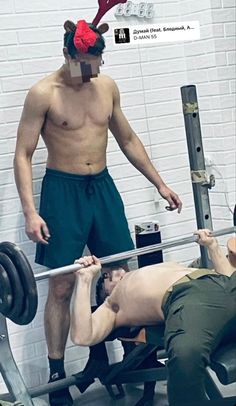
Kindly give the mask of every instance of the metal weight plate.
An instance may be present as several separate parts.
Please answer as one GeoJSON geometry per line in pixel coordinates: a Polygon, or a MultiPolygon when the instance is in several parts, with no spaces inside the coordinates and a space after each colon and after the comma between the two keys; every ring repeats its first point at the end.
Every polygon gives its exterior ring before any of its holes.
{"type": "Polygon", "coordinates": [[[38,301],[38,297],[36,283],[32,269],[25,255],[21,249],[15,244],[10,242],[2,242],[0,245],[0,252],[4,252],[11,260],[15,266],[17,270],[23,289],[24,293],[24,300],[23,307],[17,322],[18,324],[23,325],[29,324],[34,318],[37,311],[38,301]]]}
{"type": "Polygon", "coordinates": [[[23,309],[24,293],[23,289],[21,285],[21,281],[18,275],[18,273],[13,263],[9,257],[5,253],[1,252],[1,248],[0,250],[0,263],[4,269],[7,274],[9,282],[11,287],[12,295],[12,301],[13,299],[12,305],[10,310],[2,311],[1,312],[4,316],[10,319],[17,324],[18,320],[18,318],[23,309]]]}
{"type": "Polygon", "coordinates": [[[13,302],[12,291],[9,278],[7,273],[2,265],[0,263],[0,313],[4,314],[5,313],[9,313],[12,307],[13,302]]]}

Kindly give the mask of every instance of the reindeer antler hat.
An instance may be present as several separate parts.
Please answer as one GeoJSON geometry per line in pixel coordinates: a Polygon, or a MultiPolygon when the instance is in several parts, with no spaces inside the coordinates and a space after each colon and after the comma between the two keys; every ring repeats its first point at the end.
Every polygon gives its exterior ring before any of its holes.
{"type": "Polygon", "coordinates": [[[64,41],[67,48],[70,54],[73,58],[77,52],[86,53],[90,53],[94,55],[101,55],[105,46],[105,42],[102,34],[108,31],[109,27],[108,24],[104,23],[97,27],[98,24],[107,11],[116,5],[120,3],[126,3],[127,0],[98,0],[99,9],[91,25],[84,20],[79,20],[76,25],[71,21],[67,20],[64,24],[65,32],[66,30],[64,41]]]}

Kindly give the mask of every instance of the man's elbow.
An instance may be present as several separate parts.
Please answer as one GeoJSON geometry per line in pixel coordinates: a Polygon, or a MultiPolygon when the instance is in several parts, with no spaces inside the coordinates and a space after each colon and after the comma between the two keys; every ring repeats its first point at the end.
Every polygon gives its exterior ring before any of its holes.
{"type": "Polygon", "coordinates": [[[72,341],[74,345],[83,346],[88,346],[93,345],[91,338],[87,337],[84,336],[72,330],[71,333],[71,341],[72,341]]]}
{"type": "Polygon", "coordinates": [[[27,163],[27,164],[31,164],[32,158],[32,154],[25,152],[20,152],[22,153],[16,152],[15,153],[13,160],[13,165],[14,169],[16,169],[20,168],[27,163]]]}

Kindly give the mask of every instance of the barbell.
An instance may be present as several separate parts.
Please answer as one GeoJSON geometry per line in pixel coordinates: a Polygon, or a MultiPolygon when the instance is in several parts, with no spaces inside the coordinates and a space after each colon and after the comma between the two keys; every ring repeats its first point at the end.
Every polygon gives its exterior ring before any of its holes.
{"type": "MultiPolygon", "coordinates": [[[[74,264],[42,272],[35,275],[27,258],[23,251],[15,244],[10,242],[2,242],[0,245],[0,312],[15,323],[21,325],[29,324],[34,318],[37,311],[38,301],[36,282],[50,277],[75,272],[83,266],[79,264],[74,264]]],[[[194,235],[189,237],[176,239],[161,243],[143,247],[104,257],[100,259],[102,265],[108,264],[131,258],[137,256],[146,254],[191,243],[197,242],[198,237],[194,235]]],[[[212,234],[215,237],[235,233],[236,227],[229,227],[217,231],[213,231],[212,234]]]]}

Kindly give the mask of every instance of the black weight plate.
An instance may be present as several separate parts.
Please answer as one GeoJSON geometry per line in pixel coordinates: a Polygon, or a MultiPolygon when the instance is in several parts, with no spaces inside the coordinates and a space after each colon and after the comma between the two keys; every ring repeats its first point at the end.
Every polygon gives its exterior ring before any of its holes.
{"type": "Polygon", "coordinates": [[[23,309],[18,320],[18,324],[23,325],[29,324],[34,318],[37,311],[38,299],[36,283],[32,269],[25,255],[21,249],[15,244],[10,242],[2,242],[0,245],[0,252],[7,254],[15,266],[19,275],[24,292],[24,302],[23,309]]]}
{"type": "Polygon", "coordinates": [[[13,300],[11,287],[9,278],[7,273],[2,265],[0,263],[0,313],[5,314],[5,313],[9,313],[11,309],[13,304],[13,300]]]}
{"type": "Polygon", "coordinates": [[[17,324],[19,315],[20,315],[23,309],[24,301],[24,291],[22,286],[21,285],[21,281],[18,275],[18,273],[13,263],[9,257],[4,253],[3,253],[0,248],[0,264],[2,265],[4,269],[7,273],[11,288],[12,292],[12,296],[13,302],[11,310],[8,312],[2,312],[5,317],[7,317],[17,324]]]}

